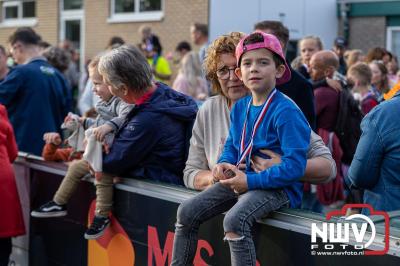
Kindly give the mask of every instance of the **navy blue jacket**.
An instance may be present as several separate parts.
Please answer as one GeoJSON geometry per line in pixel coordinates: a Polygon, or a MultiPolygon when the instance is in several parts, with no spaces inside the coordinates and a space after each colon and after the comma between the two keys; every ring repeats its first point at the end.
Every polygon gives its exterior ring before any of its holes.
{"type": "Polygon", "coordinates": [[[157,83],[157,88],[154,92],[149,100],[145,103],[134,107],[132,111],[127,115],[127,120],[117,133],[109,153],[103,156],[103,171],[115,175],[125,177],[145,178],[177,184],[183,185],[182,175],[187,156],[192,127],[197,114],[197,105],[193,99],[176,91],[161,83],[157,83]]]}
{"type": "Polygon", "coordinates": [[[43,134],[47,132],[60,132],[60,127],[66,115],[71,109],[71,91],[68,83],[61,73],[50,65],[48,62],[41,58],[37,58],[26,64],[17,66],[11,70],[4,80],[0,84],[0,103],[6,106],[10,120],[13,126],[19,150],[37,155],[41,155],[42,149],[44,145],[43,134]]]}
{"type": "Polygon", "coordinates": [[[314,131],[316,128],[316,118],[314,100],[314,96],[312,84],[308,81],[300,74],[298,72],[291,68],[291,80],[286,83],[275,86],[278,90],[286,95],[294,101],[298,106],[301,110],[305,116],[311,127],[314,131]]]}

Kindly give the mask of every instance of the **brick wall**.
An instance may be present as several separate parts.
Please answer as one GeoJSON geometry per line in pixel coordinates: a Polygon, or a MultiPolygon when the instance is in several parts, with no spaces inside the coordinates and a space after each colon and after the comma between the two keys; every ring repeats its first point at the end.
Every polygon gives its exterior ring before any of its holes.
{"type": "MultiPolygon", "coordinates": [[[[152,27],[152,32],[159,36],[163,49],[164,55],[169,51],[173,51],[176,45],[179,41],[186,40],[190,42],[190,32],[189,27],[194,22],[208,23],[208,0],[164,0],[164,17],[161,21],[153,22],[145,22],[152,27]]],[[[85,30],[86,44],[85,48],[86,56],[90,58],[97,53],[103,50],[110,38],[115,35],[121,36],[124,40],[132,44],[140,43],[141,37],[138,33],[138,29],[144,22],[107,23],[107,19],[109,15],[109,0],[85,0],[85,12],[86,26],[85,30]]]]}
{"type": "MultiPolygon", "coordinates": [[[[58,4],[59,2],[55,0],[41,0],[36,2],[36,14],[38,21],[37,26],[33,27],[42,37],[45,40],[52,44],[56,44],[58,41],[58,34],[59,20],[58,16],[59,12],[58,11],[59,7],[58,4]]],[[[14,27],[0,27],[0,44],[6,45],[8,38],[8,36],[13,33],[17,29],[14,27]]]]}
{"type": "MultiPolygon", "coordinates": [[[[138,33],[138,29],[144,22],[108,23],[107,20],[110,14],[110,0],[84,0],[84,21],[85,41],[84,45],[86,58],[90,58],[104,49],[110,38],[115,35],[121,36],[127,42],[133,44],[139,43],[141,38],[138,33]]],[[[164,54],[174,50],[177,43],[183,40],[190,41],[190,25],[195,22],[208,23],[208,0],[164,0],[164,16],[161,21],[151,22],[145,22],[152,27],[154,33],[159,36],[163,48],[164,54]]],[[[36,0],[37,7],[36,11],[38,23],[34,28],[45,40],[52,44],[57,44],[59,37],[59,0],[36,0]]],[[[0,28],[0,43],[5,44],[9,35],[17,28],[0,28]]],[[[196,50],[200,47],[192,47],[196,50]]],[[[176,71],[176,66],[172,68],[176,71]]]]}
{"type": "MultiPolygon", "coordinates": [[[[178,42],[182,40],[190,41],[189,26],[194,22],[208,23],[208,0],[165,0],[164,18],[161,21],[145,23],[153,27],[153,32],[159,36],[165,51],[173,50],[178,42]]],[[[86,40],[85,49],[88,57],[91,57],[103,49],[111,36],[118,35],[122,37],[131,43],[135,44],[139,42],[140,38],[138,34],[138,29],[144,22],[111,23],[107,23],[107,19],[109,15],[109,0],[84,0],[85,18],[85,34],[86,40]]],[[[55,0],[41,0],[36,2],[37,7],[36,11],[38,23],[34,28],[45,40],[53,44],[58,43],[59,15],[59,1],[55,0]]],[[[15,31],[16,27],[0,27],[0,43],[5,43],[11,33],[15,31]]]]}
{"type": "Polygon", "coordinates": [[[366,52],[371,48],[379,46],[380,47],[386,47],[386,17],[356,17],[354,18],[350,18],[349,25],[350,34],[349,43],[349,47],[353,49],[360,49],[366,52]]]}
{"type": "MultiPolygon", "coordinates": [[[[85,0],[85,17],[86,21],[85,34],[85,50],[86,58],[90,58],[104,49],[110,38],[115,35],[122,37],[125,41],[131,44],[136,44],[141,41],[141,37],[138,31],[139,27],[143,24],[150,25],[154,34],[159,36],[162,47],[164,56],[170,51],[174,51],[177,43],[183,40],[190,41],[190,25],[195,22],[208,23],[208,0],[164,0],[164,16],[161,21],[151,22],[137,22],[115,23],[108,23],[107,19],[110,13],[109,0],[85,0]]],[[[171,81],[172,82],[178,70],[178,66],[171,64],[173,75],[171,81]]],[[[200,47],[192,47],[197,50],[200,47]]]]}

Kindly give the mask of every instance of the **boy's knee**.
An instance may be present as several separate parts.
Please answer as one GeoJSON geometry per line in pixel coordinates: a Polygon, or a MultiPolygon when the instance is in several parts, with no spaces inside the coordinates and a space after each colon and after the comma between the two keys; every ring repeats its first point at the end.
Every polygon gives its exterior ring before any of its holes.
{"type": "Polygon", "coordinates": [[[225,216],[223,222],[223,223],[224,232],[232,232],[236,234],[240,234],[242,226],[242,222],[238,215],[229,211],[228,211],[225,216]]]}
{"type": "Polygon", "coordinates": [[[81,169],[85,169],[84,170],[88,169],[88,165],[86,161],[82,160],[74,160],[70,163],[69,168],[75,171],[81,171],[81,169]]]}
{"type": "Polygon", "coordinates": [[[75,160],[71,161],[69,168],[70,166],[70,168],[74,168],[80,165],[81,164],[82,164],[81,160],[75,160]]]}

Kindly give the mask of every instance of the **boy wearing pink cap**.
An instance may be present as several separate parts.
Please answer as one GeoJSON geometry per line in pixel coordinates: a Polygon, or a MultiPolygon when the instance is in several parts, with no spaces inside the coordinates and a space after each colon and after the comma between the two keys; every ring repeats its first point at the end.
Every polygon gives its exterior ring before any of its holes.
{"type": "Polygon", "coordinates": [[[243,98],[234,105],[231,112],[231,125],[228,138],[218,164],[213,169],[213,173],[215,184],[208,189],[181,204],[178,210],[173,253],[172,265],[187,265],[193,262],[197,246],[197,234],[200,224],[221,213],[227,212],[224,219],[225,240],[229,243],[231,254],[231,265],[256,265],[256,255],[251,233],[251,228],[255,221],[266,216],[270,212],[285,206],[296,207],[300,206],[302,195],[302,185],[298,180],[303,176],[306,164],[306,155],[309,144],[311,130],[306,119],[299,108],[288,98],[275,89],[275,85],[284,83],[290,79],[290,71],[285,60],[280,44],[275,36],[261,32],[255,32],[242,39],[236,48],[236,57],[238,67],[235,72],[252,94],[243,98]],[[251,155],[259,153],[259,149],[269,149],[281,155],[281,162],[264,171],[254,172],[251,167],[251,155]],[[239,164],[245,164],[243,171],[238,169],[239,164]]]}

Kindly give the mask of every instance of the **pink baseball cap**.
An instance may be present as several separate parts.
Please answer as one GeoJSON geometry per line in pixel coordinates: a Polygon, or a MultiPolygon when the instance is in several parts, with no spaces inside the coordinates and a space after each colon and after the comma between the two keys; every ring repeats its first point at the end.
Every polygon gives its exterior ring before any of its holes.
{"type": "Polygon", "coordinates": [[[239,68],[240,64],[241,56],[246,52],[252,50],[263,48],[267,49],[280,57],[283,61],[285,65],[285,71],[281,78],[276,78],[276,84],[279,85],[288,82],[291,78],[291,72],[289,67],[287,63],[279,41],[275,36],[271,34],[267,34],[261,31],[256,31],[251,34],[257,33],[261,34],[264,40],[263,42],[254,43],[252,44],[244,45],[244,41],[251,35],[247,35],[241,39],[239,43],[236,47],[235,55],[237,60],[237,65],[239,68]]]}

